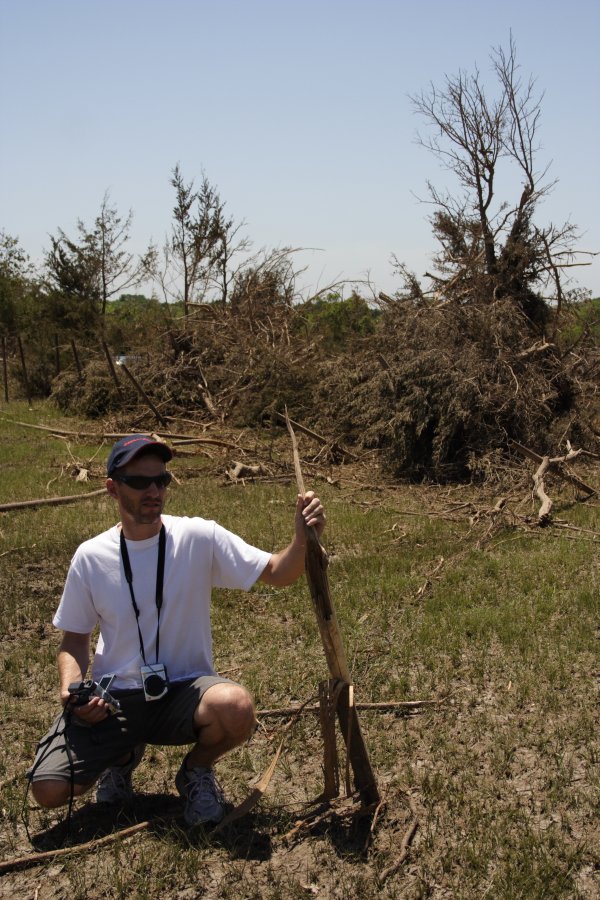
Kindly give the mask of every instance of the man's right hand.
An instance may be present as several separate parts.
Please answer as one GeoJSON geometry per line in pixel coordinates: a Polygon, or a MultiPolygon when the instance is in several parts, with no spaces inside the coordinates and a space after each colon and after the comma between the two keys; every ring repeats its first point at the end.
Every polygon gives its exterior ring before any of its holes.
{"type": "Polygon", "coordinates": [[[99,697],[91,697],[87,703],[80,705],[74,705],[72,696],[68,691],[61,691],[61,701],[65,708],[69,708],[72,713],[88,724],[92,725],[101,722],[109,716],[110,712],[105,701],[99,697]]]}

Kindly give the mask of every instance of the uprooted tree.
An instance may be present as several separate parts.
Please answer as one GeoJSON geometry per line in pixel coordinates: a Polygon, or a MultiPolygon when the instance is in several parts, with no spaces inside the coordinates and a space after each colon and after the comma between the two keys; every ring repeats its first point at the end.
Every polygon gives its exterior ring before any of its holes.
{"type": "Polygon", "coordinates": [[[560,328],[568,315],[569,300],[580,295],[564,291],[565,270],[582,262],[575,245],[577,234],[573,224],[539,226],[536,221],[540,203],[554,184],[546,180],[547,168],[538,166],[541,102],[532,79],[522,80],[512,37],[507,52],[497,48],[491,58],[498,94],[491,100],[479,72],[448,77],[441,89],[432,86],[412,99],[429,128],[420,143],[444,163],[459,185],[454,193],[428,185],[432,228],[439,245],[426,285],[394,257],[403,285],[395,297],[379,296],[383,311],[375,342],[353,370],[336,366],[337,385],[329,379],[322,397],[347,398],[339,414],[345,431],[367,446],[386,447],[393,468],[402,474],[462,477],[472,472],[476,459],[515,438],[546,453],[548,443],[562,437],[595,441],[590,425],[591,411],[585,408],[586,388],[594,383],[598,361],[596,349],[578,332],[576,350],[566,342],[560,328]],[[518,186],[513,202],[497,197],[497,183],[512,183],[518,186]]]}
{"type": "Polygon", "coordinates": [[[553,299],[560,305],[563,299],[561,274],[565,267],[574,263],[576,230],[572,224],[539,226],[534,218],[540,203],[556,183],[546,181],[547,167],[538,169],[538,134],[541,111],[541,96],[536,96],[534,79],[523,81],[519,73],[514,42],[511,37],[508,53],[500,48],[492,53],[492,63],[499,91],[494,100],[487,97],[479,72],[448,77],[442,91],[433,87],[412,98],[414,107],[426,120],[431,130],[420,140],[456,177],[460,191],[456,195],[440,192],[429,182],[429,194],[435,208],[431,221],[441,249],[435,261],[438,274],[429,276],[438,295],[473,302],[490,302],[507,296],[541,334],[548,319],[548,300],[553,299]],[[497,182],[501,174],[517,178],[518,192],[513,201],[497,198],[497,182]]]}

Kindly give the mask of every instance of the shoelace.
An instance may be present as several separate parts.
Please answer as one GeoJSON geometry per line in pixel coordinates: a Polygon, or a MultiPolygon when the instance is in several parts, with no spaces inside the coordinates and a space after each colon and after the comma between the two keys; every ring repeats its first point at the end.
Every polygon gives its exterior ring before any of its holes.
{"type": "Polygon", "coordinates": [[[99,788],[103,787],[105,784],[110,783],[115,792],[122,793],[129,793],[130,787],[128,778],[131,773],[122,771],[128,767],[118,767],[114,766],[106,771],[100,780],[99,788]]]}
{"type": "Polygon", "coordinates": [[[220,804],[224,802],[224,795],[213,773],[209,771],[195,777],[189,784],[189,788],[187,792],[189,802],[193,803],[199,795],[203,793],[208,794],[216,801],[220,804]]]}

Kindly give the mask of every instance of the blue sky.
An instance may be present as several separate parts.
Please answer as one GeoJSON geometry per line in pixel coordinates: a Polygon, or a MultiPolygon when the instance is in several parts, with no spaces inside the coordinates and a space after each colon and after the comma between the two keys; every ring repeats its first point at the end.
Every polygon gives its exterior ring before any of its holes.
{"type": "MultiPolygon", "coordinates": [[[[425,196],[425,181],[452,188],[451,178],[415,140],[419,123],[408,97],[462,69],[488,75],[490,48],[507,44],[511,29],[524,75],[533,74],[545,95],[542,107],[540,164],[551,163],[550,175],[559,183],[539,211],[538,223],[572,221],[581,229],[580,248],[600,251],[600,180],[598,169],[600,90],[600,3],[596,0],[513,2],[492,5],[473,2],[314,0],[195,0],[0,0],[0,108],[3,114],[0,147],[0,228],[19,239],[34,260],[39,260],[59,227],[72,234],[78,218],[91,224],[107,189],[120,212],[134,211],[131,248],[141,252],[151,239],[161,244],[169,228],[173,196],[168,177],[178,161],[186,178],[200,180],[203,172],[217,186],[230,214],[247,222],[245,232],[256,247],[303,247],[296,257],[298,267],[307,267],[299,282],[309,292],[340,278],[360,279],[368,272],[378,290],[392,291],[400,286],[389,261],[393,253],[419,275],[426,270],[435,247],[427,220],[430,210],[416,199],[425,196]]],[[[600,295],[600,255],[590,267],[574,270],[576,284],[600,295]]],[[[516,199],[518,186],[507,183],[507,201],[516,199]]]]}

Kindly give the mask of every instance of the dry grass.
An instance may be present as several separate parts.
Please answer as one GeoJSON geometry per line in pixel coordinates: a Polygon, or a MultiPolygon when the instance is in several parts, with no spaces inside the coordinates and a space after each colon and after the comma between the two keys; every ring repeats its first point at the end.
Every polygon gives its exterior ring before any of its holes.
{"type": "MultiPolygon", "coordinates": [[[[282,735],[285,748],[267,796],[253,812],[218,836],[185,833],[173,783],[181,752],[173,748],[151,748],[135,776],[139,795],[133,808],[115,817],[99,811],[92,802],[77,801],[71,827],[75,844],[151,817],[152,827],[124,842],[2,876],[0,896],[50,898],[148,897],[177,898],[385,897],[394,898],[594,898],[600,896],[599,826],[598,649],[600,507],[597,500],[582,504],[554,483],[556,525],[540,531],[515,517],[535,512],[524,481],[517,481],[506,516],[492,526],[488,512],[498,498],[486,490],[368,484],[375,471],[336,468],[337,488],[318,481],[330,515],[325,544],[331,556],[330,582],[359,701],[427,699],[444,701],[408,718],[393,712],[362,712],[361,723],[385,801],[375,824],[338,814],[285,838],[322,788],[322,744],[315,715],[305,714],[285,736],[283,720],[265,718],[253,742],[221,761],[218,773],[232,802],[241,800],[269,762],[282,735]],[[419,822],[404,862],[391,873],[413,821],[419,822]]],[[[21,819],[25,771],[55,704],[55,634],[50,624],[71,554],[79,541],[113,522],[114,508],[102,497],[71,506],[2,513],[0,534],[2,716],[0,849],[4,860],[32,853],[21,819]]],[[[248,594],[219,591],[213,606],[216,665],[254,691],[259,710],[307,700],[328,674],[306,586],[303,582],[281,593],[261,585],[248,594]]],[[[169,511],[213,517],[269,550],[289,537],[294,486],[270,484],[224,487],[221,477],[231,459],[216,455],[174,461],[182,485],[173,488],[169,511]]],[[[69,455],[89,463],[99,446],[65,442],[17,427],[1,420],[2,500],[74,492],[69,455]]],[[[37,849],[56,847],[62,835],[63,814],[38,811],[29,800],[29,824],[37,849]]],[[[9,407],[14,418],[58,422],[55,410],[9,407]]],[[[94,460],[99,475],[107,447],[94,460]]],[[[600,487],[597,468],[585,478],[600,487]]]]}

